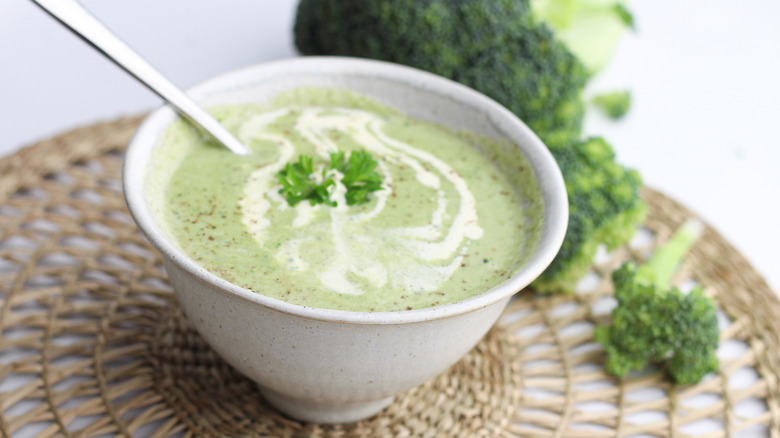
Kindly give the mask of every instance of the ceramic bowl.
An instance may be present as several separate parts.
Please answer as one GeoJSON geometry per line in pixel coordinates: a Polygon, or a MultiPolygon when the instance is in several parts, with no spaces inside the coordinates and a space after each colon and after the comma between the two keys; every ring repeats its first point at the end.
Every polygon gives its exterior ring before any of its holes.
{"type": "Polygon", "coordinates": [[[155,111],[141,124],[127,151],[123,179],[126,200],[133,218],[154,246],[162,253],[167,273],[183,310],[201,335],[225,361],[258,383],[265,398],[281,411],[298,420],[333,423],[355,421],[373,415],[388,405],[396,394],[420,384],[445,371],[469,351],[496,322],[511,297],[535,279],[551,262],[563,241],[568,215],[567,199],[563,179],[555,161],[541,141],[519,119],[496,102],[464,86],[432,74],[390,63],[345,58],[304,57],[257,65],[214,77],[187,91],[201,106],[268,101],[281,91],[303,86],[335,87],[352,90],[399,109],[412,117],[487,136],[511,139],[531,163],[544,199],[544,214],[540,241],[534,254],[507,281],[483,293],[455,303],[425,309],[395,312],[354,312],[305,307],[273,299],[229,283],[197,265],[181,251],[161,227],[159,213],[150,206],[148,193],[164,190],[164,184],[146,181],[151,154],[164,130],[177,116],[167,105],[155,111]]]}

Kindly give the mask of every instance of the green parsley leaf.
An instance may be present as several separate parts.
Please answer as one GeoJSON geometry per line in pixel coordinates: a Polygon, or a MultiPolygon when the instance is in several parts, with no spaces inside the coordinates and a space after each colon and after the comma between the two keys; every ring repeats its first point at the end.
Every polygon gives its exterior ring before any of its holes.
{"type": "Polygon", "coordinates": [[[329,188],[337,183],[327,174],[332,170],[336,170],[344,175],[341,181],[347,190],[345,197],[348,206],[367,203],[369,193],[382,189],[381,185],[382,179],[379,173],[375,170],[378,163],[366,151],[353,151],[346,160],[343,151],[330,154],[330,167],[326,166],[322,172],[322,182],[318,184],[314,172],[313,158],[306,155],[299,156],[298,162],[289,163],[277,174],[281,187],[279,193],[284,196],[291,207],[304,200],[309,200],[311,205],[322,204],[336,207],[336,203],[330,200],[329,188]]]}
{"type": "Polygon", "coordinates": [[[348,160],[344,161],[344,153],[340,151],[336,153],[331,153],[331,167],[341,172],[344,176],[342,182],[347,189],[345,197],[348,205],[356,205],[368,202],[368,194],[374,191],[381,190],[381,186],[382,178],[375,169],[378,163],[373,159],[369,153],[362,151],[353,151],[350,155],[348,160]]]}
{"type": "Polygon", "coordinates": [[[283,170],[278,173],[278,180],[282,187],[278,192],[285,197],[289,205],[293,206],[304,200],[309,200],[311,205],[328,201],[327,187],[335,183],[332,180],[323,182],[323,184],[316,184],[313,178],[313,159],[309,156],[301,155],[297,162],[287,164],[283,170]]]}

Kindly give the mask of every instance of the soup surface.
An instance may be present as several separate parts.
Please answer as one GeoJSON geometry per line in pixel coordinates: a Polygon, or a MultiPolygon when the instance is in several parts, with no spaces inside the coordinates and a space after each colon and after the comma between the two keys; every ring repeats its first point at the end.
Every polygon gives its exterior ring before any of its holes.
{"type": "Polygon", "coordinates": [[[254,152],[248,156],[239,156],[205,139],[186,122],[178,120],[168,128],[156,150],[146,189],[156,215],[163,218],[163,228],[192,260],[221,278],[263,295],[305,306],[356,311],[400,311],[451,303],[488,290],[506,280],[535,248],[543,210],[533,171],[514,145],[450,130],[436,124],[415,120],[364,96],[338,89],[301,88],[280,94],[271,104],[213,107],[210,112],[254,152]],[[287,164],[297,162],[301,154],[313,158],[315,179],[322,179],[333,152],[342,151],[347,155],[356,150],[366,150],[376,162],[383,188],[368,195],[368,203],[347,205],[339,174],[329,173],[338,182],[329,188],[329,198],[336,206],[303,201],[291,206],[280,192],[279,174],[287,164]]]}

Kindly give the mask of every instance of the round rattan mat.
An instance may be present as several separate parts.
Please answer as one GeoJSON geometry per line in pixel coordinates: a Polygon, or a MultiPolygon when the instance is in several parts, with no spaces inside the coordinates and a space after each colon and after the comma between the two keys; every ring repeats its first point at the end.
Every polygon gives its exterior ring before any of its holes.
{"type": "Polygon", "coordinates": [[[685,287],[698,282],[719,302],[722,336],[720,371],[694,386],[680,387],[669,384],[660,371],[649,370],[618,382],[602,372],[603,351],[592,340],[593,326],[608,319],[612,302],[608,273],[627,258],[643,259],[692,213],[670,199],[648,188],[643,193],[650,207],[649,220],[630,245],[599,257],[575,296],[538,297],[529,292],[517,296],[496,328],[469,354],[445,374],[398,397],[390,407],[373,418],[353,424],[333,426],[297,423],[275,412],[262,399],[253,383],[226,366],[209,348],[180,313],[157,254],[138,231],[126,211],[119,181],[122,152],[140,119],[130,118],[83,128],[49,139],[0,161],[0,432],[5,436],[278,436],[282,437],[321,436],[345,437],[398,436],[607,437],[620,436],[780,436],[780,353],[780,305],[774,293],[740,254],[710,227],[693,250],[675,281],[685,287]]]}

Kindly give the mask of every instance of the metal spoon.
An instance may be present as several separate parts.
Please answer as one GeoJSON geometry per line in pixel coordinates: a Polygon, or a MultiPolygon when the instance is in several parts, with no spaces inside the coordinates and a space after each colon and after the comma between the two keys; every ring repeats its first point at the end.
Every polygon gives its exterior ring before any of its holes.
{"type": "Polygon", "coordinates": [[[138,80],[171,105],[184,117],[201,128],[234,153],[242,155],[248,154],[249,150],[218,122],[194,102],[186,94],[167,79],[139,55],[122,41],[87,11],[76,0],[31,0],[37,5],[138,80]]]}

